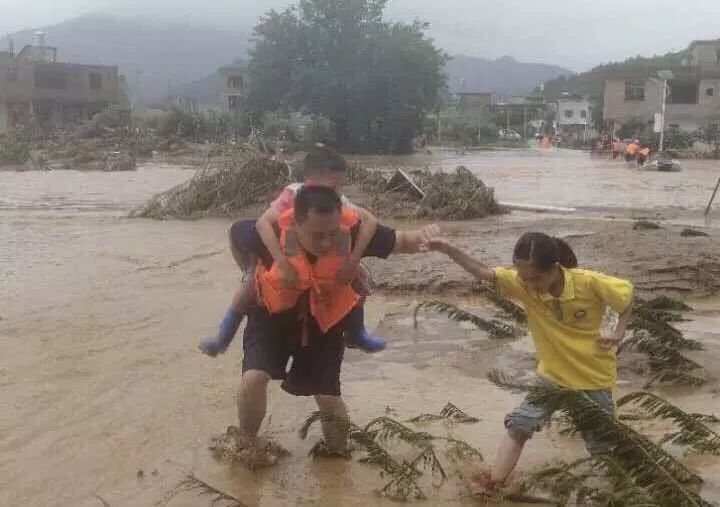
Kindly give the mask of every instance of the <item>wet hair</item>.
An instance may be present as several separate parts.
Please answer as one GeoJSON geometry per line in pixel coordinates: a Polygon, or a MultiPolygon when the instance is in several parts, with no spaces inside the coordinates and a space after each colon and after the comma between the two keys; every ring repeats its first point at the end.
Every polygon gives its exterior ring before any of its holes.
{"type": "Polygon", "coordinates": [[[301,222],[305,221],[308,217],[311,211],[316,213],[325,214],[336,212],[340,213],[342,209],[341,197],[331,188],[323,186],[305,185],[297,192],[294,203],[295,219],[301,222]]]}
{"type": "Polygon", "coordinates": [[[339,153],[332,149],[321,143],[317,143],[308,153],[304,159],[303,170],[303,176],[307,178],[320,173],[344,173],[347,169],[347,162],[339,153]]]}
{"type": "Polygon", "coordinates": [[[531,232],[523,235],[516,244],[513,255],[513,263],[520,260],[532,262],[535,268],[543,272],[549,272],[556,263],[568,269],[578,267],[578,260],[573,250],[564,240],[552,237],[543,233],[531,232]]]}

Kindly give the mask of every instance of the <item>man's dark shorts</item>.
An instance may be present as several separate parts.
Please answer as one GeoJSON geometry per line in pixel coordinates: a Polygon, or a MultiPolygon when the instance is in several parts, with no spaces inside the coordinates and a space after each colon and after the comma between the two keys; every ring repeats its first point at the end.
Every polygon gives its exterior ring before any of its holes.
{"type": "Polygon", "coordinates": [[[265,308],[254,306],[249,313],[243,341],[244,354],[242,367],[243,373],[249,370],[260,370],[266,372],[275,380],[283,380],[282,387],[286,392],[298,396],[322,395],[341,396],[340,375],[344,351],[343,322],[323,335],[312,318],[308,326],[309,346],[302,347],[296,312],[270,316],[265,308]],[[288,371],[288,363],[292,357],[292,365],[288,371]]]}

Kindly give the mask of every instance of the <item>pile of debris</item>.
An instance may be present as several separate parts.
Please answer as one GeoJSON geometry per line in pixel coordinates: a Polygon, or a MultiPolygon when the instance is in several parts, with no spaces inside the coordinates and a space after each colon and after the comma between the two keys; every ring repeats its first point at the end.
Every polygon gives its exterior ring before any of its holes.
{"type": "Polygon", "coordinates": [[[502,206],[495,200],[493,188],[487,186],[475,175],[463,166],[458,166],[453,173],[433,172],[427,169],[407,172],[399,168],[388,180],[380,173],[354,167],[350,174],[350,181],[359,185],[362,190],[369,194],[367,206],[381,216],[410,219],[455,220],[476,219],[505,212],[502,206]]]}
{"type": "Polygon", "coordinates": [[[235,216],[241,211],[251,206],[268,204],[279,190],[289,183],[288,167],[285,163],[273,160],[255,144],[248,143],[235,146],[232,152],[221,158],[213,158],[188,181],[153,197],[146,203],[131,213],[130,217],[137,217],[158,219],[175,218],[183,219],[207,216],[235,216]]]}

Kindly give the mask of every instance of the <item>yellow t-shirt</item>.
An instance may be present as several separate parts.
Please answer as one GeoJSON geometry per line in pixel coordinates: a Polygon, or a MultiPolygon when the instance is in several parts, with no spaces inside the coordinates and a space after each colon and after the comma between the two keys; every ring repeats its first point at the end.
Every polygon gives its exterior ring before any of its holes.
{"type": "Polygon", "coordinates": [[[616,381],[616,351],[603,349],[598,346],[597,342],[603,317],[608,306],[619,313],[624,312],[633,299],[633,285],[628,281],[584,269],[563,269],[565,284],[562,295],[557,299],[549,294],[540,294],[527,288],[514,269],[496,268],[494,272],[496,285],[502,295],[514,299],[523,304],[528,314],[528,325],[537,350],[538,372],[552,381],[564,387],[585,390],[605,389],[613,387],[616,381]]]}

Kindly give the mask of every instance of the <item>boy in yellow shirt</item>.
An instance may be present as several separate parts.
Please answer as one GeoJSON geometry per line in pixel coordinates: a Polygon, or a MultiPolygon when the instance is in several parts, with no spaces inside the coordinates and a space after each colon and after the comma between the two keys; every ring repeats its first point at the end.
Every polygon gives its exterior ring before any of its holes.
{"type": "MultiPolygon", "coordinates": [[[[542,233],[527,233],[520,238],[515,247],[513,257],[514,269],[490,268],[442,239],[433,239],[427,244],[430,249],[444,253],[479,280],[494,283],[501,294],[522,303],[528,315],[528,326],[537,350],[539,383],[582,391],[608,412],[614,413],[612,390],[616,382],[616,348],[625,336],[632,309],[633,288],[630,282],[592,271],[579,269],[576,256],[567,243],[542,233]],[[601,336],[601,324],[607,306],[621,314],[612,336],[601,336]]],[[[537,406],[526,400],[505,417],[506,435],[501,442],[492,472],[474,477],[472,486],[475,493],[482,494],[505,481],[516,466],[525,444],[551,417],[553,411],[549,407],[537,406]]],[[[591,434],[583,434],[588,452],[594,455],[612,450],[612,443],[591,434]]]]}

